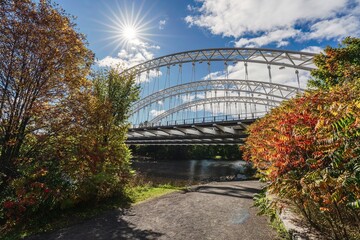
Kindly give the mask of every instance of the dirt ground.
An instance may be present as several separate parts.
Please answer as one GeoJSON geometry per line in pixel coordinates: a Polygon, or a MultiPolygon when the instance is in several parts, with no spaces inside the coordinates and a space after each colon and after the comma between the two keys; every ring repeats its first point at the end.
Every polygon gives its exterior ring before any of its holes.
{"type": "Polygon", "coordinates": [[[177,239],[182,240],[193,239],[199,240],[203,239],[250,240],[265,240],[276,239],[276,232],[268,224],[266,216],[256,216],[257,210],[253,205],[252,196],[260,190],[261,184],[256,181],[233,181],[226,182],[211,183],[192,187],[189,191],[177,192],[169,194],[137,204],[126,210],[121,209],[105,213],[101,216],[67,228],[51,233],[34,236],[27,239],[33,240],[62,239],[66,240],[79,239],[83,240],[98,239],[177,239]]]}

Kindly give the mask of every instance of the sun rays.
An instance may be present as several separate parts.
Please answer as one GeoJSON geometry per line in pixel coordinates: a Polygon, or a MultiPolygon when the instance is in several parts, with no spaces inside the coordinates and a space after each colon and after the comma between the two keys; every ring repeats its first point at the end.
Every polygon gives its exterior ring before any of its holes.
{"type": "Polygon", "coordinates": [[[108,11],[105,21],[100,22],[104,27],[104,31],[107,36],[103,40],[107,42],[106,46],[113,45],[113,51],[117,51],[121,49],[129,49],[135,45],[147,42],[152,42],[151,37],[156,35],[151,33],[151,30],[155,29],[156,24],[153,24],[156,18],[149,18],[149,13],[151,9],[149,9],[146,11],[143,10],[143,5],[139,5],[141,6],[136,9],[134,4],[130,7],[125,6],[121,6],[118,4],[115,6],[108,6],[108,11]]]}
{"type": "Polygon", "coordinates": [[[131,41],[135,40],[138,36],[138,30],[133,26],[126,26],[121,29],[121,38],[127,40],[127,41],[131,41]]]}

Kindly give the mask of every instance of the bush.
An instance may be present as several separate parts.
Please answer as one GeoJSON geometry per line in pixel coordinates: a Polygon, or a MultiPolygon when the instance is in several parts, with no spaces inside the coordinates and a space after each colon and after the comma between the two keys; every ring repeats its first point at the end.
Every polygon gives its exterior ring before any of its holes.
{"type": "MultiPolygon", "coordinates": [[[[268,115],[249,127],[249,136],[243,149],[245,159],[254,163],[265,179],[270,181],[270,190],[281,197],[291,200],[311,223],[330,237],[336,239],[358,239],[360,230],[360,121],[360,82],[358,68],[359,61],[358,54],[347,54],[358,59],[346,61],[337,61],[331,54],[337,55],[336,50],[328,48],[328,56],[321,58],[326,66],[320,66],[316,73],[318,86],[328,86],[315,90],[309,91],[304,94],[282,104],[277,108],[273,109],[268,115]],[[346,69],[338,66],[342,63],[349,68],[349,63],[355,63],[350,74],[341,74],[337,71],[331,73],[331,79],[321,81],[318,76],[328,76],[324,71],[328,68],[334,70],[327,59],[331,59],[330,63],[337,64],[337,69],[346,69]],[[337,78],[338,85],[334,84],[335,74],[337,78]]],[[[347,39],[346,49],[340,49],[341,52],[348,52],[358,48],[360,41],[347,39]]]]}

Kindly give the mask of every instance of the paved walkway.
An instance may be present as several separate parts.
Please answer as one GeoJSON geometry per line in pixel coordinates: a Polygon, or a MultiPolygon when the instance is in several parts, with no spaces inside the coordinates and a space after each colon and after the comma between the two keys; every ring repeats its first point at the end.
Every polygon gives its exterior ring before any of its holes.
{"type": "Polygon", "coordinates": [[[70,240],[75,239],[87,240],[94,239],[177,239],[182,240],[193,239],[199,240],[203,239],[250,240],[267,240],[276,239],[276,233],[268,225],[266,217],[256,215],[257,209],[252,206],[253,202],[252,199],[253,195],[259,191],[261,185],[256,181],[244,181],[242,182],[232,182],[212,183],[193,187],[190,191],[182,192],[176,192],[137,204],[128,210],[120,210],[108,212],[103,215],[74,226],[52,233],[31,237],[32,240],[58,239],[70,240]]]}

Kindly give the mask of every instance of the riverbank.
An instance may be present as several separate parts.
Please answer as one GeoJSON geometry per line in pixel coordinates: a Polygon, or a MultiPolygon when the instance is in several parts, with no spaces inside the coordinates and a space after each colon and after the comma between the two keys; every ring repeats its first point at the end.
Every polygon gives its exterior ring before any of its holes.
{"type": "Polygon", "coordinates": [[[216,181],[231,181],[239,179],[236,177],[247,178],[240,173],[248,172],[244,161],[199,160],[181,161],[180,162],[168,161],[146,161],[142,168],[138,168],[136,174],[124,192],[114,197],[96,202],[88,203],[65,210],[61,210],[50,212],[46,219],[34,219],[29,223],[22,226],[6,234],[5,239],[20,239],[24,237],[44,232],[50,232],[60,228],[64,228],[69,226],[78,224],[82,222],[100,215],[107,211],[111,211],[120,208],[125,209],[134,204],[170,193],[177,191],[184,191],[190,186],[204,184],[216,181]],[[150,170],[156,170],[155,174],[150,170]]]}

